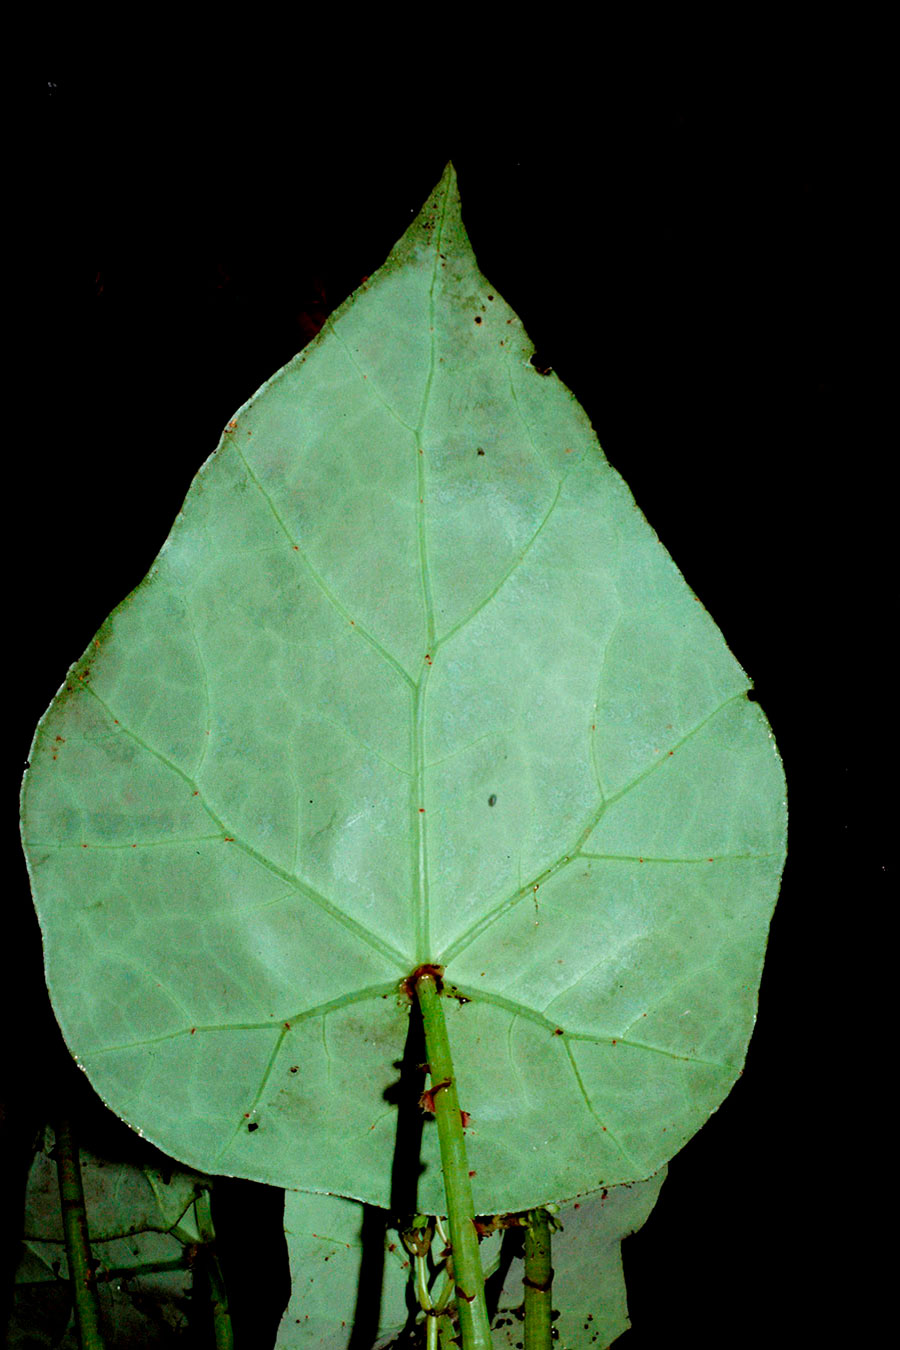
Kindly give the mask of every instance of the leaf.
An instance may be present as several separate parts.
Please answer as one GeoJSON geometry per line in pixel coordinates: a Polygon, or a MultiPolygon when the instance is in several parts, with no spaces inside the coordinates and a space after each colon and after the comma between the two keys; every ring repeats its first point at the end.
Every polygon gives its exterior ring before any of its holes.
{"type": "MultiPolygon", "coordinates": [[[[382,268],[339,308],[316,339],[240,411],[198,476],[150,574],[105,623],[40,723],[24,787],[24,833],[51,994],[67,1042],[105,1102],[163,1149],[195,1167],[388,1205],[397,1111],[390,1101],[408,1024],[397,982],[422,960],[443,963],[460,997],[448,1010],[479,1211],[509,1211],[652,1175],[716,1109],[739,1074],[753,1021],[766,935],[785,853],[784,783],[777,751],[747,679],[607,461],[571,392],[529,364],[532,347],[517,318],[480,274],[461,221],[455,177],[451,168],[382,268]]],[[[439,1213],[444,1202],[433,1129],[425,1129],[419,1208],[439,1213]]]]}
{"type": "MultiPolygon", "coordinates": [[[[210,1184],[209,1179],[177,1167],[165,1178],[158,1169],[125,1162],[109,1162],[82,1148],[80,1152],[82,1177],[90,1218],[91,1242],[107,1242],[139,1232],[168,1233],[178,1225],[191,1224],[190,1213],[196,1196],[210,1184]]],[[[26,1239],[63,1242],[57,1169],[52,1157],[53,1135],[49,1129],[43,1148],[37,1152],[29,1174],[26,1195],[26,1239]]],[[[190,1236],[198,1242],[201,1236],[195,1230],[190,1236]]]]}
{"type": "MultiPolygon", "coordinates": [[[[194,1201],[210,1180],[175,1167],[165,1179],[158,1170],[126,1161],[109,1162],[82,1148],[81,1169],[100,1299],[107,1326],[115,1329],[115,1344],[172,1344],[172,1336],[187,1329],[192,1277],[185,1255],[185,1245],[200,1241],[193,1210],[194,1201]],[[162,1268],[176,1263],[183,1269],[162,1268]]],[[[78,1344],[71,1321],[72,1307],[52,1135],[49,1129],[43,1147],[36,1153],[27,1182],[23,1247],[16,1275],[15,1304],[9,1333],[11,1346],[39,1344],[64,1348],[78,1344]]]]}
{"type": "MultiPolygon", "coordinates": [[[[610,1187],[562,1208],[559,1216],[563,1229],[552,1236],[554,1328],[560,1345],[569,1350],[604,1350],[630,1327],[621,1254],[621,1240],[642,1227],[655,1203],[666,1175],[664,1169],[645,1181],[610,1187]]],[[[522,1345],[522,1325],[515,1312],[522,1306],[521,1264],[514,1262],[504,1284],[493,1325],[495,1350],[522,1345]]]]}
{"type": "Polygon", "coordinates": [[[380,1233],[377,1218],[371,1234],[364,1234],[364,1209],[359,1203],[334,1196],[286,1191],[284,1227],[291,1266],[291,1297],[280,1324],[277,1340],[278,1350],[342,1350],[349,1345],[357,1319],[373,1328],[368,1344],[391,1339],[407,1321],[406,1294],[409,1282],[409,1259],[395,1232],[386,1230],[387,1213],[383,1214],[380,1233]],[[374,1280],[360,1279],[364,1262],[371,1263],[374,1255],[374,1280]],[[381,1250],[373,1254],[373,1244],[381,1250]]]}
{"type": "MultiPolygon", "coordinates": [[[[406,1294],[409,1280],[409,1259],[395,1230],[388,1227],[388,1215],[382,1211],[366,1233],[363,1207],[355,1202],[332,1196],[287,1191],[285,1199],[285,1229],[290,1256],[292,1293],[278,1332],[277,1350],[346,1350],[354,1336],[363,1343],[356,1319],[373,1323],[371,1340],[380,1346],[392,1344],[407,1320],[406,1294]],[[378,1247],[383,1247],[383,1278],[380,1282],[378,1247]],[[365,1264],[371,1274],[360,1279],[365,1264]]],[[[623,1238],[643,1226],[658,1196],[666,1169],[645,1181],[605,1189],[560,1208],[561,1230],[553,1234],[554,1304],[559,1342],[570,1350],[603,1350],[629,1327],[620,1247],[623,1238]]],[[[522,1343],[523,1264],[513,1259],[507,1270],[492,1325],[492,1339],[497,1350],[522,1343]]],[[[497,1267],[500,1251],[499,1232],[483,1240],[482,1259],[487,1274],[497,1267]]]]}

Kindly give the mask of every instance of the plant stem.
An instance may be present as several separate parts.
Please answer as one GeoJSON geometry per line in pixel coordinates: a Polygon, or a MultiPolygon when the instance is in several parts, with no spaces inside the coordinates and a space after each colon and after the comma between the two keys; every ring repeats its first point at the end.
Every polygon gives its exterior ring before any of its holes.
{"type": "Polygon", "coordinates": [[[74,1304],[76,1325],[81,1350],[103,1350],[103,1339],[100,1328],[100,1314],[96,1283],[93,1270],[79,1156],[70,1121],[62,1117],[55,1125],[55,1150],[65,1245],[74,1304]]]}
{"type": "Polygon", "coordinates": [[[478,1238],[474,1222],[474,1209],[462,1120],[441,997],[433,973],[424,973],[416,979],[415,987],[422,1012],[435,1116],[437,1123],[451,1240],[453,1266],[463,1350],[490,1350],[491,1340],[478,1238]]]}
{"type": "Polygon", "coordinates": [[[524,1280],[524,1350],[551,1350],[552,1280],[550,1223],[547,1211],[542,1208],[534,1210],[529,1216],[525,1231],[524,1254],[525,1265],[524,1280]]]}
{"type": "Polygon", "coordinates": [[[234,1338],[226,1288],[215,1246],[215,1233],[212,1221],[209,1190],[202,1190],[195,1200],[195,1209],[198,1229],[204,1246],[204,1269],[209,1287],[216,1350],[233,1350],[234,1338]]]}

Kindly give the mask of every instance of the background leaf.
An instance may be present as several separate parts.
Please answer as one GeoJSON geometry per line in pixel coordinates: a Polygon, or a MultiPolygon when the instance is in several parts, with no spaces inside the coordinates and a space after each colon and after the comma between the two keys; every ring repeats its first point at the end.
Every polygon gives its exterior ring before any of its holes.
{"type": "MultiPolygon", "coordinates": [[[[625,1332],[630,1324],[620,1248],[622,1240],[642,1227],[656,1202],[665,1176],[665,1170],[642,1182],[612,1187],[586,1196],[560,1210],[561,1231],[552,1233],[554,1327],[559,1345],[569,1350],[605,1350],[625,1332]]],[[[496,1350],[519,1345],[522,1340],[522,1265],[515,1262],[505,1281],[492,1327],[496,1350]]]]}
{"type": "Polygon", "coordinates": [[[396,1232],[386,1228],[387,1213],[366,1211],[361,1204],[334,1196],[288,1191],[285,1197],[285,1228],[291,1265],[291,1297],[278,1331],[277,1350],[346,1350],[356,1329],[357,1345],[388,1342],[406,1324],[410,1260],[396,1232]],[[363,1325],[371,1331],[368,1337],[362,1333],[363,1325]]]}
{"type": "MultiPolygon", "coordinates": [[[[406,1031],[395,985],[420,959],[442,961],[461,993],[450,1027],[468,1112],[477,1209],[516,1209],[653,1172],[700,1125],[737,1077],[752,1024],[765,935],[784,856],[783,778],[763,716],[746,698],[747,680],[603,457],[582,411],[555,377],[537,372],[517,319],[479,274],[461,223],[454,173],[450,170],[380,272],[339,309],[320,336],[228,425],[148,578],[101,630],[40,725],[24,790],[26,842],[55,1007],[70,1044],[105,1100],[162,1147],[196,1166],[387,1203],[395,1116],[384,1100],[406,1031]]],[[[433,1135],[426,1131],[420,1206],[437,1212],[443,1200],[433,1135]]]]}
{"type": "MultiPolygon", "coordinates": [[[[139,1344],[149,1347],[199,1343],[189,1327],[192,1294],[191,1247],[201,1239],[193,1209],[195,1198],[210,1185],[209,1179],[177,1167],[164,1174],[157,1168],[119,1160],[105,1160],[82,1148],[81,1169],[100,1303],[110,1347],[139,1344]],[[163,1269],[178,1262],[181,1269],[163,1269]]],[[[25,1201],[25,1228],[16,1278],[16,1297],[8,1334],[10,1347],[77,1347],[78,1340],[73,1321],[56,1167],[53,1157],[53,1132],[49,1129],[30,1170],[25,1201]]]]}

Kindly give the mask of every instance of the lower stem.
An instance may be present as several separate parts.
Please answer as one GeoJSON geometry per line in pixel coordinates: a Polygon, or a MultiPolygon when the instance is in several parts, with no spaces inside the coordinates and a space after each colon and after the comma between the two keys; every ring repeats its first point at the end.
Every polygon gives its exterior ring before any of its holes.
{"type": "Polygon", "coordinates": [[[551,1350],[552,1287],[551,1242],[549,1217],[546,1209],[537,1209],[529,1215],[525,1231],[524,1314],[524,1350],[551,1350]]]}
{"type": "Polygon", "coordinates": [[[422,1013],[434,1111],[437,1123],[449,1223],[453,1266],[463,1350],[490,1350],[491,1338],[485,1298],[484,1283],[462,1120],[441,997],[434,974],[424,972],[414,982],[422,1013]]]}
{"type": "Polygon", "coordinates": [[[195,1210],[199,1230],[204,1247],[206,1277],[208,1282],[216,1350],[233,1350],[234,1338],[227,1294],[215,1244],[215,1233],[212,1221],[209,1191],[204,1190],[196,1197],[195,1210]]]}
{"type": "Polygon", "coordinates": [[[100,1314],[96,1283],[91,1261],[91,1252],[79,1157],[70,1122],[64,1118],[55,1123],[55,1150],[65,1245],[75,1312],[76,1326],[81,1350],[103,1350],[103,1339],[100,1327],[100,1314]]]}

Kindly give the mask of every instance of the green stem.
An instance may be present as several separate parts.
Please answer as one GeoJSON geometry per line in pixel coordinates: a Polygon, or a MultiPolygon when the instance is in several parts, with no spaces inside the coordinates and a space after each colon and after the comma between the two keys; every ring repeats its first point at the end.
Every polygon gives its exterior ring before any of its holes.
{"type": "Polygon", "coordinates": [[[63,1227],[78,1337],[81,1350],[103,1350],[103,1339],[100,1327],[100,1314],[96,1283],[93,1270],[79,1156],[70,1122],[64,1118],[57,1121],[55,1131],[55,1150],[63,1227]]]}
{"type": "Polygon", "coordinates": [[[462,1121],[441,997],[434,974],[422,973],[414,983],[422,1012],[434,1110],[437,1123],[451,1240],[453,1266],[463,1350],[490,1350],[491,1340],[477,1230],[474,1223],[474,1209],[462,1121]]]}
{"type": "Polygon", "coordinates": [[[234,1338],[226,1288],[215,1246],[215,1233],[212,1221],[209,1190],[202,1190],[195,1200],[195,1209],[198,1228],[204,1247],[204,1268],[209,1286],[216,1350],[233,1350],[234,1338]]]}
{"type": "Polygon", "coordinates": [[[525,1231],[524,1316],[524,1350],[551,1350],[552,1280],[550,1221],[546,1209],[537,1209],[529,1215],[525,1231]]]}

